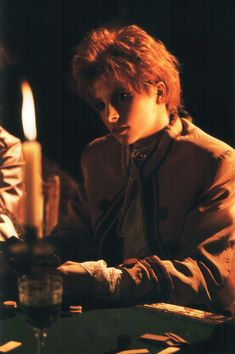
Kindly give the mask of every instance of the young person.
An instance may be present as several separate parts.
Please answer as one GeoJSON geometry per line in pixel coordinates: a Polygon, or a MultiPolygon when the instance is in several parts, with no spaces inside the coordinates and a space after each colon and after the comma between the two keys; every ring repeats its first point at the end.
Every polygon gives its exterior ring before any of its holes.
{"type": "Polygon", "coordinates": [[[122,301],[162,301],[182,305],[207,307],[214,311],[233,308],[234,295],[233,282],[235,199],[235,154],[231,147],[207,134],[194,125],[188,117],[179,117],[182,110],[178,61],[161,42],[153,38],[135,24],[118,29],[100,28],[89,33],[76,49],[72,63],[72,75],[76,92],[93,107],[109,131],[107,135],[90,143],[83,154],[82,163],[84,181],[80,191],[80,197],[67,224],[54,230],[52,237],[60,246],[61,259],[70,260],[58,267],[58,272],[63,275],[70,286],[70,291],[79,294],[81,280],[87,279],[88,289],[97,295],[104,295],[122,301]]]}

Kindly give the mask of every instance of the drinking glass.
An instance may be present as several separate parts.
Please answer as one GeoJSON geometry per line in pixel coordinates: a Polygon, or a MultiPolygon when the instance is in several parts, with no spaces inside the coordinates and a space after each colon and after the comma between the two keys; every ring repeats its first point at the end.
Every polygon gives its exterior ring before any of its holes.
{"type": "Polygon", "coordinates": [[[62,299],[63,283],[61,277],[54,275],[32,275],[28,276],[24,275],[18,279],[18,283],[19,299],[22,311],[24,314],[26,321],[33,327],[35,336],[37,341],[37,354],[42,354],[43,349],[47,335],[48,328],[56,321],[59,316],[62,299]]]}

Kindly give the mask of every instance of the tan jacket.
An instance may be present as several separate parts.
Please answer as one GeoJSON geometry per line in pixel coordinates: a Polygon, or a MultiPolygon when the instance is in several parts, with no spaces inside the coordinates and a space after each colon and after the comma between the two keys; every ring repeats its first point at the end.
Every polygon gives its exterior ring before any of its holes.
{"type": "MultiPolygon", "coordinates": [[[[143,192],[143,208],[147,219],[146,226],[148,240],[151,251],[146,260],[137,260],[122,268],[126,276],[123,283],[122,296],[139,299],[151,295],[153,300],[161,300],[183,305],[204,305],[218,311],[226,306],[228,308],[234,300],[234,292],[232,288],[231,279],[234,283],[235,267],[232,271],[235,236],[235,153],[231,147],[207,134],[185,119],[176,118],[164,131],[150,159],[145,162],[141,172],[144,183],[143,192]],[[226,293],[226,302],[224,296],[221,303],[221,291],[226,293]],[[226,285],[229,290],[224,291],[226,285]]],[[[76,207],[73,220],[69,225],[74,238],[67,238],[63,247],[73,246],[70,255],[76,255],[76,249],[80,257],[89,258],[89,250],[95,248],[99,257],[105,258],[109,249],[104,252],[106,239],[112,235],[112,223],[119,212],[118,205],[121,195],[125,193],[127,156],[125,148],[110,135],[93,141],[84,152],[82,163],[84,178],[84,187],[81,192],[80,202],[76,207]]],[[[63,238],[59,231],[57,236],[63,238]]]]}

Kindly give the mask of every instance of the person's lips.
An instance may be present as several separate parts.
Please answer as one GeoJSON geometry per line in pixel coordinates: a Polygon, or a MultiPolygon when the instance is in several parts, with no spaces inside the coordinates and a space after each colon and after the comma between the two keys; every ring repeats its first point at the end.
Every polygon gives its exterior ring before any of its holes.
{"type": "Polygon", "coordinates": [[[120,126],[122,127],[117,127],[112,129],[111,132],[111,133],[116,135],[120,134],[124,132],[128,129],[129,129],[129,126],[120,126]]]}

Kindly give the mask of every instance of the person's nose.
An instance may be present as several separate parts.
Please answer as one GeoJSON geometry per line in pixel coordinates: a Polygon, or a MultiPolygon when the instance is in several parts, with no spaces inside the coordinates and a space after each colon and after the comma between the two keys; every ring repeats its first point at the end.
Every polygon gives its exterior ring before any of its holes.
{"type": "Polygon", "coordinates": [[[111,104],[110,103],[107,107],[106,119],[109,124],[112,124],[117,122],[119,118],[119,113],[115,107],[111,104]]]}

